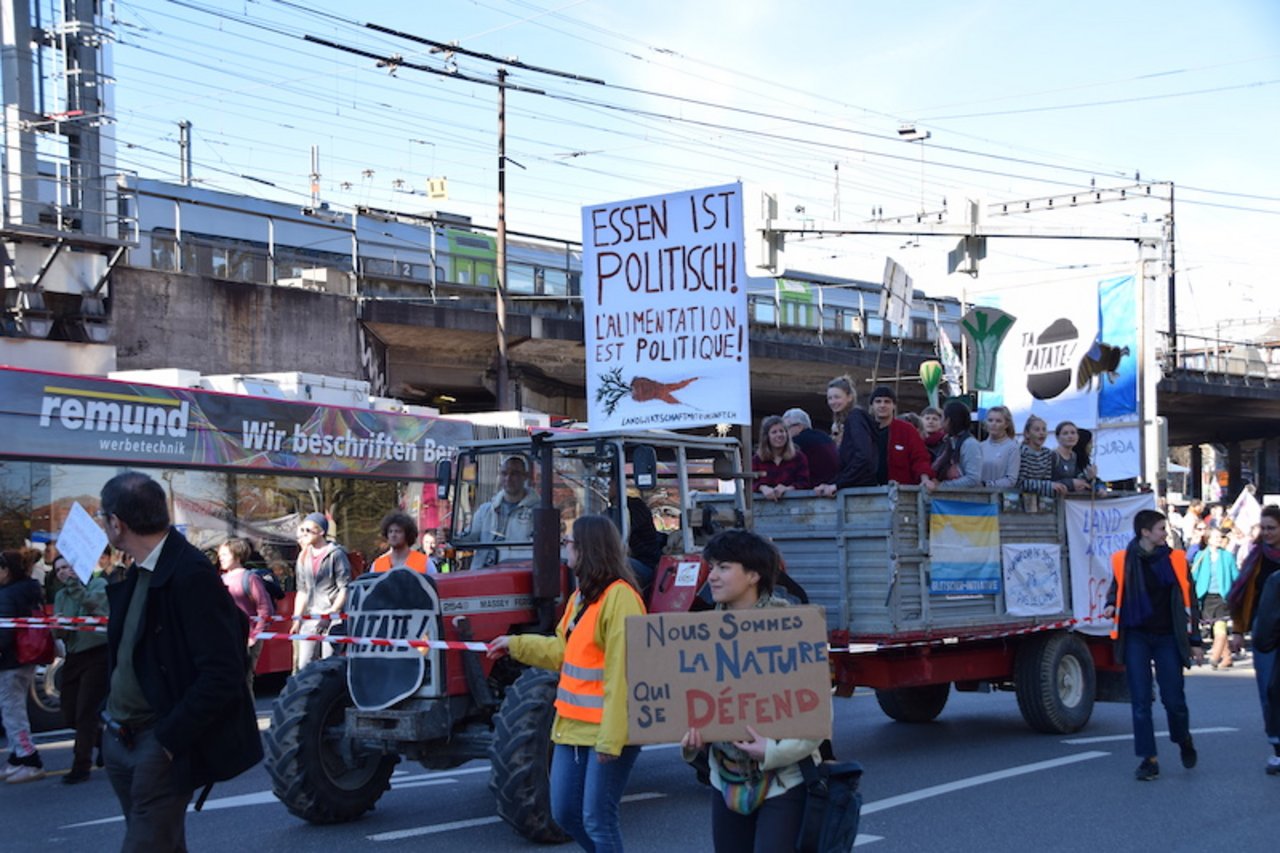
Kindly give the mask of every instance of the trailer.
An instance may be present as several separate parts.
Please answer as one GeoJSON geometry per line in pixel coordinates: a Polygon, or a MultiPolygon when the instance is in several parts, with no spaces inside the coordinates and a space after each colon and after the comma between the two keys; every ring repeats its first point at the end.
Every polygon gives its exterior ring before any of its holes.
{"type": "MultiPolygon", "coordinates": [[[[751,527],[777,544],[784,558],[788,575],[806,591],[810,603],[824,607],[831,639],[833,684],[837,695],[850,696],[857,687],[874,689],[881,709],[894,720],[913,723],[932,721],[943,710],[952,686],[961,691],[1013,690],[1025,721],[1038,732],[1073,733],[1089,722],[1095,700],[1126,700],[1122,665],[1115,657],[1109,636],[1081,632],[1082,623],[1074,615],[1064,500],[1042,500],[1029,512],[1018,494],[989,489],[937,492],[938,497],[994,508],[1001,543],[1056,543],[1061,545],[1061,569],[1055,577],[1062,609],[1034,617],[1010,615],[1002,586],[993,594],[941,594],[931,590],[930,494],[921,488],[894,485],[842,490],[831,499],[797,491],[778,501],[755,501],[751,513],[751,527]]],[[[713,525],[735,523],[730,506],[718,495],[699,495],[700,512],[713,525]]]]}

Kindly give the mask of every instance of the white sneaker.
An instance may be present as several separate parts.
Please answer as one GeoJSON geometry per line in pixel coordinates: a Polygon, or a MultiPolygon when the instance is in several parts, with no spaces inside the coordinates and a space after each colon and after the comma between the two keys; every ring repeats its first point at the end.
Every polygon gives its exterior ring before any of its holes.
{"type": "Polygon", "coordinates": [[[22,767],[22,765],[12,764],[7,762],[0,766],[0,779],[7,780],[9,776],[14,773],[22,767]]]}
{"type": "Polygon", "coordinates": [[[8,776],[4,781],[8,784],[18,784],[43,779],[47,773],[43,767],[22,766],[8,776]]]}
{"type": "Polygon", "coordinates": [[[1268,759],[1265,770],[1268,775],[1276,775],[1280,774],[1280,756],[1274,756],[1274,755],[1268,759]]]}

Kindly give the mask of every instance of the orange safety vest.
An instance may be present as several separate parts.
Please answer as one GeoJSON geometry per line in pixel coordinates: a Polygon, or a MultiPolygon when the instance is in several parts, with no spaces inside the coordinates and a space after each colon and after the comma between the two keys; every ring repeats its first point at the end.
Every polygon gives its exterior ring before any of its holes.
{"type": "MultiPolygon", "coordinates": [[[[1121,607],[1124,592],[1125,558],[1126,551],[1122,550],[1113,553],[1111,560],[1117,587],[1115,607],[1115,623],[1111,632],[1112,639],[1118,639],[1121,607]]],[[[1183,550],[1173,550],[1169,553],[1176,578],[1181,588],[1184,606],[1189,610],[1191,603],[1191,589],[1186,554],[1183,550]]]]}
{"type": "Polygon", "coordinates": [[[597,600],[586,607],[572,629],[568,631],[567,620],[571,620],[580,606],[580,592],[576,592],[565,613],[567,640],[560,675],[555,708],[561,717],[597,724],[603,723],[605,651],[595,641],[596,628],[602,601],[616,585],[622,584],[635,593],[626,581],[618,580],[613,582],[597,600]]]}
{"type": "MultiPolygon", "coordinates": [[[[423,553],[418,551],[410,550],[403,566],[417,572],[425,574],[428,570],[428,557],[423,553]]],[[[391,553],[390,551],[375,559],[371,571],[377,573],[389,571],[393,567],[391,561],[391,553]]]]}

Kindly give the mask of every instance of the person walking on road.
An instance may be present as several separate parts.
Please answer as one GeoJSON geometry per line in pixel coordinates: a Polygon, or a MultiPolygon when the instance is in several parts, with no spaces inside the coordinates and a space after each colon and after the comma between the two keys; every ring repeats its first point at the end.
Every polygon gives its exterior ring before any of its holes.
{"type": "MultiPolygon", "coordinates": [[[[819,740],[766,738],[748,726],[741,741],[705,743],[700,729],[690,729],[681,740],[684,759],[693,763],[705,749],[710,770],[712,831],[715,853],[769,853],[794,850],[801,826],[807,796],[800,762],[808,757],[820,764],[819,740]]],[[[716,533],[704,547],[703,556],[710,566],[708,583],[718,610],[746,610],[787,606],[786,600],[772,595],[782,562],[776,548],[765,538],[739,528],[716,533]]]]}
{"type": "Polygon", "coordinates": [[[1209,663],[1213,669],[1232,667],[1233,661],[1228,640],[1228,629],[1229,609],[1226,602],[1226,595],[1239,573],[1235,558],[1229,551],[1222,547],[1224,538],[1221,532],[1216,530],[1209,533],[1207,547],[1192,558],[1188,553],[1188,558],[1191,562],[1196,595],[1202,619],[1212,625],[1213,642],[1209,655],[1209,663]]]}
{"type": "MultiPolygon", "coordinates": [[[[343,610],[352,576],[352,571],[347,553],[341,545],[326,539],[330,523],[324,514],[315,511],[304,518],[298,529],[297,540],[301,548],[295,567],[297,593],[295,597],[293,631],[298,634],[323,635],[328,633],[334,620],[343,610]]],[[[295,673],[318,657],[329,657],[333,652],[332,645],[323,641],[295,640],[295,673]]]]}
{"type": "MultiPolygon", "coordinates": [[[[18,658],[16,628],[0,628],[0,713],[11,747],[7,762],[0,771],[5,782],[15,784],[39,779],[45,776],[42,759],[32,739],[27,709],[27,698],[36,664],[22,664],[18,658]]],[[[31,575],[19,551],[5,551],[0,554],[0,620],[30,617],[42,601],[42,587],[31,575]]]]}
{"type": "Polygon", "coordinates": [[[216,553],[223,583],[236,605],[250,622],[247,642],[246,681],[252,695],[254,689],[255,671],[263,649],[263,642],[257,637],[269,624],[274,614],[272,599],[263,579],[243,565],[252,555],[252,545],[248,540],[241,538],[231,538],[219,546],[216,553]]]}
{"type": "MultiPolygon", "coordinates": [[[[65,723],[75,731],[71,770],[62,779],[64,784],[77,784],[90,778],[94,750],[100,739],[100,709],[108,691],[107,673],[108,669],[107,637],[101,633],[72,630],[60,631],[66,651],[61,671],[61,707],[65,723]]],[[[54,611],[57,617],[102,617],[108,615],[107,582],[104,569],[110,563],[111,551],[107,548],[87,584],[83,584],[68,561],[60,555],[54,560],[54,568],[60,582],[60,588],[55,598],[54,611]]]]}
{"type": "Polygon", "coordinates": [[[584,850],[600,853],[623,850],[619,819],[620,800],[640,747],[627,744],[626,617],[646,613],[617,526],[606,516],[590,515],[577,518],[564,542],[570,567],[579,581],[553,637],[530,634],[500,636],[489,644],[488,657],[497,658],[506,650],[520,662],[560,672],[552,734],[554,749],[550,774],[552,817],[584,850]]]}
{"type": "MultiPolygon", "coordinates": [[[[1256,620],[1254,624],[1253,639],[1255,650],[1274,656],[1280,646],[1280,572],[1273,572],[1264,585],[1258,600],[1256,620]]],[[[1273,666],[1266,686],[1264,710],[1265,719],[1263,724],[1277,756],[1280,756],[1280,738],[1272,737],[1273,732],[1280,731],[1280,668],[1273,666]]],[[[1266,765],[1267,775],[1280,775],[1280,761],[1272,759],[1266,765]]]]}
{"type": "Polygon", "coordinates": [[[1260,615],[1259,598],[1270,578],[1280,573],[1280,506],[1268,505],[1262,508],[1259,524],[1259,537],[1242,562],[1240,574],[1227,596],[1234,631],[1239,632],[1248,626],[1254,635],[1253,663],[1265,725],[1265,731],[1274,753],[1268,760],[1265,769],[1270,776],[1280,774],[1280,712],[1274,707],[1269,691],[1276,665],[1277,651],[1274,647],[1264,649],[1256,642],[1259,632],[1256,622],[1260,615]]]}
{"type": "Polygon", "coordinates": [[[1203,658],[1196,611],[1185,552],[1167,548],[1167,521],[1163,514],[1150,509],[1138,511],[1133,521],[1134,536],[1127,548],[1112,555],[1113,578],[1102,615],[1116,621],[1111,635],[1118,643],[1118,656],[1124,664],[1131,698],[1135,753],[1142,760],[1134,775],[1140,781],[1152,781],[1160,775],[1153,721],[1152,664],[1173,743],[1179,746],[1182,765],[1188,769],[1195,767],[1198,758],[1190,730],[1188,705],[1185,696],[1183,668],[1190,666],[1193,653],[1197,661],[1203,658]]]}
{"type": "Polygon", "coordinates": [[[108,638],[109,694],[106,702],[104,748],[107,772],[127,823],[122,848],[127,853],[154,853],[185,850],[185,813],[194,792],[203,787],[201,802],[213,783],[235,777],[261,760],[263,754],[254,708],[244,677],[246,631],[241,617],[210,561],[171,526],[166,495],[160,484],[142,473],[128,472],[112,477],[100,491],[100,513],[110,544],[134,557],[134,566],[124,582],[107,587],[110,610],[108,638]]]}

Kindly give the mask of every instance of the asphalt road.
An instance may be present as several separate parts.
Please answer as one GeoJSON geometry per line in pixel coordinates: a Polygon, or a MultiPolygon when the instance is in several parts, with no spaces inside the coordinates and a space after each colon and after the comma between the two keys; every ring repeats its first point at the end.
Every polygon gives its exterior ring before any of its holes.
{"type": "MultiPolygon", "coordinates": [[[[1128,704],[1099,704],[1089,725],[1074,737],[1037,735],[1024,725],[1012,694],[955,694],[935,724],[905,725],[887,720],[869,693],[836,701],[837,755],[864,763],[864,807],[859,846],[876,851],[982,851],[986,853],[1112,849],[1136,852],[1202,851],[1221,844],[1240,851],[1274,850],[1280,829],[1280,777],[1265,777],[1262,766],[1270,751],[1263,736],[1252,669],[1245,663],[1230,671],[1195,670],[1187,676],[1192,719],[1201,758],[1195,771],[1184,770],[1166,736],[1161,737],[1162,775],[1156,783],[1135,782],[1128,704]]],[[[188,843],[193,850],[247,851],[438,850],[529,851],[540,847],[518,837],[495,817],[487,786],[488,765],[477,762],[445,773],[402,764],[377,809],[354,823],[313,827],[290,816],[271,794],[266,772],[260,767],[215,788],[203,812],[187,816],[188,843]]],[[[72,788],[58,783],[71,758],[67,734],[52,733],[41,747],[51,778],[19,786],[0,786],[0,848],[10,852],[116,849],[124,831],[116,802],[103,772],[72,788]]],[[[623,810],[624,831],[629,851],[710,850],[708,795],[672,747],[645,749],[634,771],[623,810]]],[[[258,702],[264,718],[271,699],[258,702]]],[[[1163,715],[1157,706],[1157,732],[1163,715]]]]}

